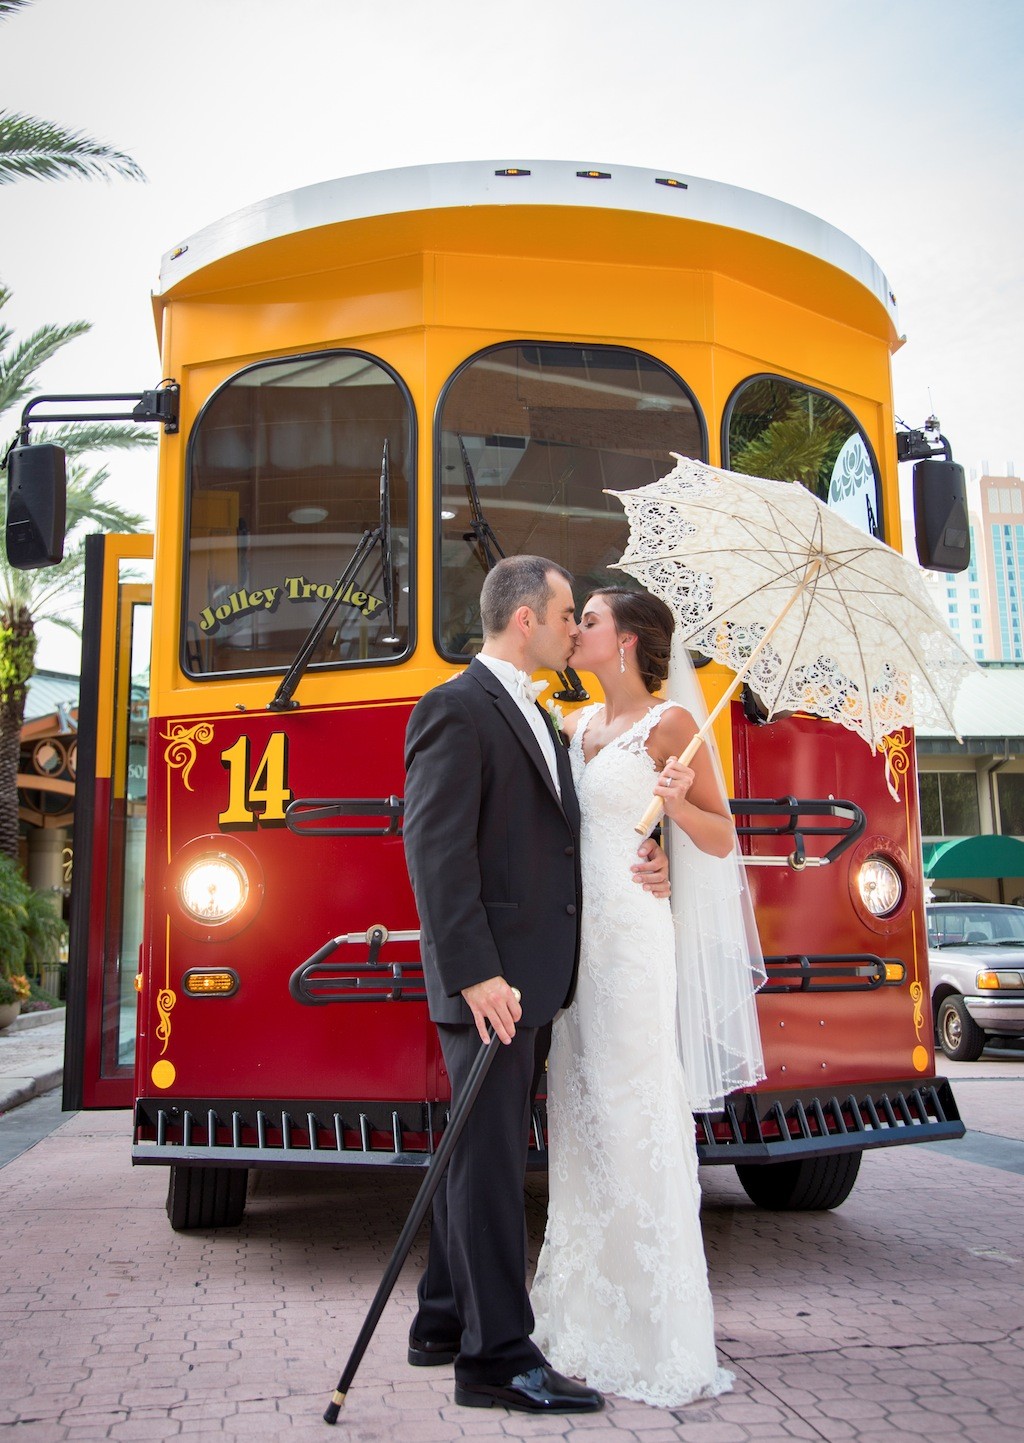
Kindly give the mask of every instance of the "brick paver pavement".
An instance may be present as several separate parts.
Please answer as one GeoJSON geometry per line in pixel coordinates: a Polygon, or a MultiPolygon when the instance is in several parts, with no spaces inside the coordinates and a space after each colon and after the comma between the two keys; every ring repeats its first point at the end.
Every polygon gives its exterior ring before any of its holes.
{"type": "MultiPolygon", "coordinates": [[[[1005,1168],[958,1160],[951,1148],[909,1147],[868,1154],[852,1198],[833,1214],[767,1214],[750,1206],[729,1168],[703,1169],[704,1221],[721,1355],[738,1376],[733,1394],[670,1412],[609,1398],[605,1413],[573,1421],[458,1408],[452,1403],[452,1369],[412,1370],[403,1357],[424,1238],[415,1248],[332,1434],[320,1420],[419,1181],[417,1177],[262,1173],[253,1182],[246,1220],[240,1230],[175,1235],[164,1218],[165,1171],[129,1168],[127,1114],[76,1116],[0,1171],[5,1221],[0,1237],[0,1429],[18,1443],[81,1443],[192,1438],[249,1440],[346,1438],[356,1443],[437,1443],[465,1439],[630,1443],[762,1443],[796,1439],[885,1443],[932,1439],[947,1443],[1010,1443],[1024,1436],[1024,1284],[1021,1175],[1005,1168]]],[[[1016,1068],[957,1086],[966,1117],[994,1133],[1001,1117],[1020,1118],[1023,1081],[1016,1068]]],[[[542,1227],[544,1184],[531,1179],[529,1212],[534,1256],[542,1227]]]]}

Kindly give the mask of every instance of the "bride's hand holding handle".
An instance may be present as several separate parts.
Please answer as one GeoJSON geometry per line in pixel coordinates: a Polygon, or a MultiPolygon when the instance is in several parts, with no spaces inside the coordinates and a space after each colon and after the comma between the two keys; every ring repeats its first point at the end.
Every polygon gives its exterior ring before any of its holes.
{"type": "Polygon", "coordinates": [[[702,733],[698,731],[692,737],[679,756],[670,756],[655,788],[652,800],[634,829],[640,835],[646,837],[650,835],[660,820],[664,807],[665,793],[659,789],[669,765],[678,765],[689,774],[688,791],[693,782],[695,775],[689,764],[702,744],[703,740],[702,733]]]}
{"type": "Polygon", "coordinates": [[[648,835],[663,811],[702,852],[721,858],[735,848],[735,831],[726,799],[722,793],[706,751],[702,749],[704,737],[695,727],[692,717],[681,709],[673,709],[661,725],[665,728],[664,743],[668,758],[654,785],[652,801],[636,830],[642,835],[648,835]]]}
{"type": "Polygon", "coordinates": [[[673,821],[680,825],[683,806],[696,778],[696,774],[693,769],[675,757],[670,755],[654,787],[654,796],[659,799],[666,815],[673,821]]]}

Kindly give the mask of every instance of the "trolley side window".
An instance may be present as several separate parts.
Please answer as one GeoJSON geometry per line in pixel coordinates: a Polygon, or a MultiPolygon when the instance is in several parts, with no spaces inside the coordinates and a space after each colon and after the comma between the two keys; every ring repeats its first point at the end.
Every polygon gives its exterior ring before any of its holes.
{"type": "Polygon", "coordinates": [[[195,677],[283,670],[288,666],[364,533],[380,523],[382,462],[387,441],[390,482],[390,548],[396,616],[389,620],[382,581],[382,547],[370,554],[344,598],[311,662],[314,668],[396,661],[409,651],[410,520],[415,448],[413,408],[405,388],[384,365],[359,352],[327,352],[260,363],[233,376],[206,404],[192,432],[188,458],[183,668],[195,677]]]}
{"type": "Polygon", "coordinates": [[[579,598],[600,585],[629,583],[624,573],[608,569],[624,551],[629,531],[620,502],[604,490],[629,490],[656,480],[672,469],[671,451],[706,459],[706,431],[694,397],[679,377],[651,356],[623,348],[521,343],[493,348],[472,358],[451,379],[440,403],[435,453],[438,559],[438,648],[443,655],[460,660],[480,647],[479,592],[491,556],[532,553],[551,558],[574,573],[579,598]]]}
{"type": "Polygon", "coordinates": [[[801,482],[829,507],[840,512],[851,523],[876,536],[884,535],[879,471],[865,435],[849,409],[829,394],[777,376],[756,376],[738,386],[727,404],[723,426],[723,465],[741,474],[801,482]]]}

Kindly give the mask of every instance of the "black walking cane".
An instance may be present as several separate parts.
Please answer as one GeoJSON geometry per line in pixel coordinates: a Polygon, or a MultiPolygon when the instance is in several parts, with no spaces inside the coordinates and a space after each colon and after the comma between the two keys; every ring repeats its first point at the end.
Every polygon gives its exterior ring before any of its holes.
{"type": "Polygon", "coordinates": [[[451,1114],[439,1147],[428,1166],[414,1203],[336,1389],[323,1416],[326,1423],[335,1425],[356,1372],[438,1186],[451,1155],[501,1043],[496,1032],[492,1032],[490,1040],[481,1047],[468,1076],[464,1090],[451,1114]]]}

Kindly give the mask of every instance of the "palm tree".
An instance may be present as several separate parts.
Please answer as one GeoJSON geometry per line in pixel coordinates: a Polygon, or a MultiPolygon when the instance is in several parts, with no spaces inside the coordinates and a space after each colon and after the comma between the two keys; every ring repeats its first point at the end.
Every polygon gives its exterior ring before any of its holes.
{"type": "MultiPolygon", "coordinates": [[[[45,619],[79,632],[72,610],[80,595],[84,571],[84,528],[137,531],[143,520],[99,494],[109,472],[104,468],[90,470],[80,459],[87,452],[153,444],[153,436],[130,427],[94,423],[36,431],[34,439],[61,445],[71,458],[68,492],[67,532],[70,548],[59,566],[29,573],[17,572],[0,558],[0,853],[16,858],[18,849],[17,772],[27,684],[33,672],[37,644],[36,623],[45,619]]],[[[114,174],[133,179],[146,178],[132,158],[90,137],[20,113],[0,110],[0,185],[23,179],[89,178],[114,174]]],[[[11,412],[39,388],[34,378],[40,366],[67,343],[91,329],[86,321],[63,326],[43,326],[16,345],[10,328],[0,323],[0,436],[15,425],[11,412]]],[[[31,0],[0,0],[0,22],[25,8],[31,0]]],[[[6,493],[0,503],[0,525],[6,522],[6,493]]],[[[11,294],[0,285],[0,310],[11,294]]]]}
{"type": "MultiPolygon", "coordinates": [[[[99,422],[35,429],[32,440],[60,445],[68,454],[67,552],[59,565],[25,573],[14,569],[0,554],[0,853],[16,858],[18,849],[17,775],[27,684],[33,674],[38,622],[46,620],[80,634],[76,612],[79,608],[84,571],[84,531],[139,531],[144,519],[101,494],[109,475],[107,467],[91,468],[81,458],[90,453],[156,444],[153,434],[135,427],[99,422]]],[[[39,366],[69,341],[89,330],[88,323],[76,322],[64,327],[44,326],[16,345],[11,330],[0,322],[0,437],[17,428],[17,407],[39,387],[33,378],[39,366]]],[[[0,493],[0,529],[6,522],[6,491],[0,493]]],[[[0,286],[0,310],[11,294],[0,286]]]]}
{"type": "MultiPolygon", "coordinates": [[[[146,179],[141,168],[128,156],[80,132],[67,131],[49,122],[19,113],[0,110],[0,185],[23,179],[58,179],[68,177],[86,178],[105,177],[112,173],[130,179],[146,179]]],[[[0,21],[28,5],[30,0],[0,0],[0,21]]]]}

